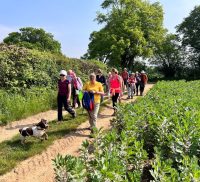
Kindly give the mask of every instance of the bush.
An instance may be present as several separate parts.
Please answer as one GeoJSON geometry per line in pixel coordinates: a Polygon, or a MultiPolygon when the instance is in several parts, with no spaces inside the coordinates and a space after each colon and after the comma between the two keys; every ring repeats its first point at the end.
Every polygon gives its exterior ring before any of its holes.
{"type": "Polygon", "coordinates": [[[93,60],[87,61],[76,59],[70,59],[63,55],[59,54],[54,54],[47,52],[41,52],[37,50],[32,50],[12,45],[0,44],[0,88],[3,90],[0,90],[0,123],[5,124],[10,121],[17,120],[39,112],[47,110],[55,107],[57,94],[55,90],[56,90],[57,82],[59,75],[59,71],[62,69],[68,70],[70,69],[74,70],[79,77],[85,82],[88,78],[89,73],[93,72],[100,68],[105,71],[107,70],[107,66],[104,64],[93,60]]]}
{"type": "Polygon", "coordinates": [[[18,91],[28,88],[35,87],[43,87],[54,88],[57,82],[59,70],[64,69],[68,70],[70,69],[74,70],[77,74],[79,76],[85,81],[90,73],[100,68],[106,71],[107,69],[106,65],[102,63],[95,61],[85,61],[77,59],[72,59],[68,58],[63,55],[52,54],[47,52],[41,52],[37,50],[30,50],[25,48],[19,47],[12,45],[0,44],[0,87],[13,90],[18,91]]]}

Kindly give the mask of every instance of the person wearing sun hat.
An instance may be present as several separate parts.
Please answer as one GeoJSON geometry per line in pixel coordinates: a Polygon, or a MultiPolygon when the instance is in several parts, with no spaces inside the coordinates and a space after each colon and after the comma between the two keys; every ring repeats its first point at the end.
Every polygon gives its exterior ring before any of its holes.
{"type": "Polygon", "coordinates": [[[75,110],[72,109],[69,103],[70,103],[71,95],[71,84],[67,79],[67,72],[65,70],[61,70],[59,74],[60,75],[60,79],[58,81],[58,94],[57,98],[58,116],[58,122],[62,121],[63,120],[62,111],[63,104],[65,109],[65,110],[69,112],[72,116],[74,118],[76,117],[76,113],[75,110]]]}
{"type": "Polygon", "coordinates": [[[145,85],[147,84],[148,80],[148,78],[144,70],[141,71],[141,75],[140,88],[140,96],[143,96],[144,88],[145,90],[145,85]]]}

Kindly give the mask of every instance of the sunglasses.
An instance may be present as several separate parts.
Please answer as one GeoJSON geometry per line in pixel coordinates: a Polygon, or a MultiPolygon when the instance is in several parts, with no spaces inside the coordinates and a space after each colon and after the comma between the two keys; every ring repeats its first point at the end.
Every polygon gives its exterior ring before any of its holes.
{"type": "Polygon", "coordinates": [[[60,76],[64,77],[66,75],[61,74],[60,76]]]}

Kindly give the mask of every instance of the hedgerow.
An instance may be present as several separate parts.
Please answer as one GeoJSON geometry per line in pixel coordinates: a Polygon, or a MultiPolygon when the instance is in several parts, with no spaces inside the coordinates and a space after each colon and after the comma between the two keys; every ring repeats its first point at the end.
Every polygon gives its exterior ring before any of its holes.
{"type": "Polygon", "coordinates": [[[66,56],[58,54],[53,54],[49,52],[41,52],[37,50],[33,50],[20,47],[13,45],[0,44],[0,87],[8,90],[21,91],[21,90],[33,87],[43,87],[54,88],[58,78],[58,73],[62,68],[67,70],[71,69],[75,71],[83,80],[83,81],[87,79],[89,73],[95,71],[100,68],[106,72],[107,68],[105,64],[96,61],[90,60],[91,61],[67,58],[66,56]]]}
{"type": "Polygon", "coordinates": [[[107,134],[102,134],[98,131],[93,142],[87,141],[83,143],[81,151],[81,156],[78,158],[71,156],[62,157],[58,156],[54,161],[56,176],[57,181],[120,181],[153,181],[160,182],[181,181],[185,182],[200,181],[200,168],[199,164],[200,150],[200,99],[198,91],[200,88],[200,81],[184,82],[186,81],[170,82],[163,82],[158,83],[145,97],[134,103],[123,105],[119,107],[117,117],[112,123],[113,129],[107,134]]]}
{"type": "Polygon", "coordinates": [[[20,47],[13,45],[0,44],[0,100],[1,98],[0,107],[0,124],[5,124],[11,121],[20,119],[37,113],[43,111],[56,107],[56,95],[57,82],[59,75],[59,71],[62,69],[68,70],[70,69],[74,70],[79,77],[85,82],[87,80],[90,73],[95,71],[99,68],[106,72],[107,66],[104,64],[94,60],[86,60],[72,59],[60,54],[53,54],[49,52],[41,52],[37,50],[20,47]]]}

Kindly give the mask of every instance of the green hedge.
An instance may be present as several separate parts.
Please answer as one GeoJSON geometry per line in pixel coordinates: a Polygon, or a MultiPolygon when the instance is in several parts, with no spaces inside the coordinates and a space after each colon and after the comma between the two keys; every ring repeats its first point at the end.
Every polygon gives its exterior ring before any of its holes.
{"type": "Polygon", "coordinates": [[[27,88],[36,87],[45,87],[54,88],[58,78],[59,70],[64,69],[68,70],[70,69],[74,70],[84,81],[88,78],[88,74],[95,71],[99,68],[105,71],[107,70],[107,66],[100,62],[92,60],[83,60],[67,58],[66,56],[62,55],[58,55],[47,52],[41,52],[37,50],[31,50],[24,48],[11,45],[0,44],[0,87],[14,91],[20,91],[27,88]]]}
{"type": "Polygon", "coordinates": [[[78,76],[85,82],[88,78],[88,76],[91,72],[95,72],[99,68],[106,72],[107,66],[100,62],[93,60],[83,60],[67,58],[66,56],[62,55],[53,54],[48,52],[41,52],[37,50],[32,50],[12,45],[0,44],[0,101],[0,124],[5,124],[11,121],[20,119],[42,111],[50,109],[55,107],[56,101],[56,88],[60,70],[63,69],[67,70],[71,69],[75,71],[78,76]]]}

